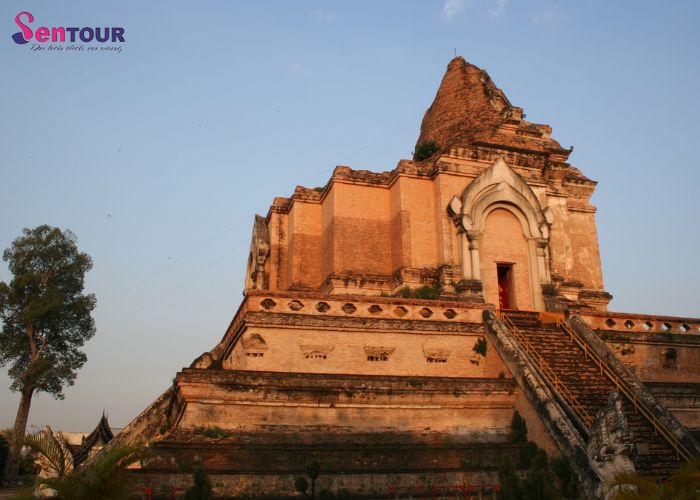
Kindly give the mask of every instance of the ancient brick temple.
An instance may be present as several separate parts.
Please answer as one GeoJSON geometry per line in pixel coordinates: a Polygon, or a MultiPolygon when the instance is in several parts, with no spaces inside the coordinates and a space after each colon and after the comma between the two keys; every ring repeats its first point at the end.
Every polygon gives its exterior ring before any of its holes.
{"type": "Polygon", "coordinates": [[[216,493],[223,496],[295,497],[294,481],[312,458],[322,466],[318,488],[348,489],[356,496],[388,498],[428,492],[454,495],[495,489],[499,463],[518,456],[522,444],[507,441],[515,409],[526,418],[530,439],[553,455],[569,458],[588,496],[604,496],[614,473],[633,470],[662,478],[700,449],[692,434],[700,430],[700,319],[608,312],[609,293],[604,290],[594,210],[589,200],[597,184],[568,162],[571,151],[552,138],[550,126],[530,123],[482,70],[456,57],[449,65],[436,96],[422,123],[414,160],[401,160],[393,170],[378,173],[338,166],[323,189],[297,187],[290,198],[275,198],[266,216],[255,216],[244,298],[219,344],[178,373],[173,385],[123,431],[116,441],[147,440],[156,457],[132,475],[137,483],[162,495],[188,487],[193,466],[201,465],[210,473],[216,493]]]}

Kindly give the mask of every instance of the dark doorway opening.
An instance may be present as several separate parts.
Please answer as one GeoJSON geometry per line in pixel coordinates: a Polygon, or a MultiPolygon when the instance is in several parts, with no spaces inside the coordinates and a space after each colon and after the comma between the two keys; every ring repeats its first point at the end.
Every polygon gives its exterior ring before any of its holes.
{"type": "Polygon", "coordinates": [[[499,297],[499,309],[514,309],[515,307],[512,298],[512,264],[497,264],[498,289],[499,297]]]}

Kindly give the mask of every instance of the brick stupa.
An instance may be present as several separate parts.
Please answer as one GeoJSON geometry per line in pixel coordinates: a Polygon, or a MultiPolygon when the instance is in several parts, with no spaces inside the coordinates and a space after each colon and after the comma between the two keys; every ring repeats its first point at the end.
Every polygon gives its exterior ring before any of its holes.
{"type": "Polygon", "coordinates": [[[303,474],[305,461],[316,460],[321,466],[318,489],[349,489],[356,498],[388,498],[428,491],[452,494],[495,491],[499,464],[518,457],[524,444],[509,442],[510,422],[516,410],[526,419],[530,439],[552,455],[568,458],[587,496],[604,496],[614,474],[628,470],[665,478],[681,460],[699,451],[692,434],[700,429],[700,319],[609,312],[610,295],[604,290],[592,196],[596,184],[568,162],[570,151],[551,138],[551,127],[527,122],[484,71],[458,57],[450,62],[434,101],[425,116],[417,144],[435,140],[439,150],[423,161],[401,160],[393,170],[378,173],[338,166],[322,191],[298,186],[290,197],[275,198],[267,214],[255,218],[246,275],[245,296],[220,342],[176,375],[173,385],[114,440],[149,442],[155,457],[131,475],[135,483],[163,495],[190,485],[192,468],[203,465],[211,477],[216,495],[231,497],[295,498],[294,479],[303,474]]]}

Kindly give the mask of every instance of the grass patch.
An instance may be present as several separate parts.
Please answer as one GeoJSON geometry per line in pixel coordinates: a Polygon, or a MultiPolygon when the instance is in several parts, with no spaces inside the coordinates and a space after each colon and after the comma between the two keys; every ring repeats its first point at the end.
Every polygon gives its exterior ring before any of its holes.
{"type": "Polygon", "coordinates": [[[194,429],[194,435],[200,435],[208,438],[215,439],[223,439],[229,437],[231,434],[217,426],[199,426],[194,429]]]}

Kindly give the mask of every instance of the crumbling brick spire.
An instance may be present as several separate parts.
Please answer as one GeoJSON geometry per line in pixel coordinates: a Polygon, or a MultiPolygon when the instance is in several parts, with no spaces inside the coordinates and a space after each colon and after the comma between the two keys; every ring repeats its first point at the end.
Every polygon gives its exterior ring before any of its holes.
{"type": "Polygon", "coordinates": [[[539,152],[554,152],[568,156],[568,150],[563,150],[558,142],[550,138],[551,127],[531,123],[523,119],[523,110],[512,105],[504,94],[493,82],[486,71],[466,62],[463,57],[456,57],[449,64],[433,102],[423,118],[420,135],[416,145],[432,140],[437,143],[440,153],[448,153],[453,146],[482,145],[539,152]]]}

